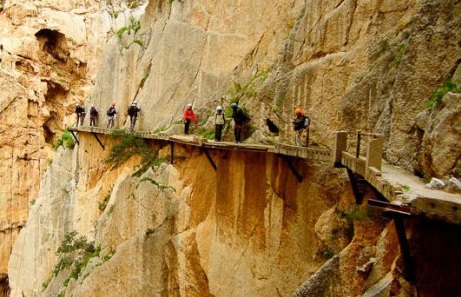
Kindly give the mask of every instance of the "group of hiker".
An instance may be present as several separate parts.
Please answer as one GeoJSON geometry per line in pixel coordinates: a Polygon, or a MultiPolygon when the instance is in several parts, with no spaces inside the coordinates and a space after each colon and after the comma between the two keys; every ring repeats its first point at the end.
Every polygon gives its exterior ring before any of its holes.
{"type": "MultiPolygon", "coordinates": [[[[134,130],[138,114],[141,110],[138,106],[135,100],[128,109],[128,114],[130,117],[130,130],[134,130]]],[[[113,128],[115,124],[116,115],[117,115],[116,103],[113,102],[108,109],[106,113],[107,117],[107,124],[106,128],[113,128]]],[[[83,126],[84,120],[86,113],[84,106],[77,103],[76,106],[75,111],[77,119],[76,123],[76,127],[81,126],[83,126]]],[[[90,127],[94,127],[97,126],[97,122],[99,117],[99,112],[93,103],[90,108],[90,127]]]]}
{"type": "MultiPolygon", "coordinates": [[[[232,118],[234,121],[234,139],[236,143],[241,143],[241,136],[243,127],[247,122],[251,120],[249,116],[239,107],[237,103],[232,103],[231,107],[233,112],[232,114],[232,118]]],[[[222,137],[222,131],[226,122],[226,119],[223,110],[222,106],[217,106],[213,121],[213,124],[215,128],[214,139],[216,141],[221,141],[222,137]]],[[[192,107],[192,103],[189,103],[186,108],[183,115],[184,125],[184,134],[189,134],[189,129],[191,122],[197,122],[198,118],[195,114],[192,107]]]]}
{"type": "MultiPolygon", "coordinates": [[[[305,144],[308,145],[309,139],[309,133],[310,119],[303,112],[300,108],[295,108],[295,117],[292,122],[295,133],[295,146],[303,146],[302,135],[305,130],[307,133],[305,144]]],[[[232,112],[232,118],[234,122],[234,142],[239,144],[242,140],[242,132],[246,124],[251,120],[245,111],[235,102],[231,104],[232,112]]],[[[214,138],[215,141],[222,141],[222,132],[225,125],[226,121],[222,106],[217,106],[213,121],[215,129],[214,138]]],[[[193,109],[193,105],[189,102],[183,114],[184,130],[184,134],[189,134],[191,122],[198,123],[198,118],[193,109]]],[[[138,106],[136,100],[128,107],[128,114],[130,117],[130,131],[134,130],[138,115],[141,110],[138,106]]],[[[107,124],[106,128],[113,128],[117,113],[116,105],[114,101],[106,112],[107,118],[107,124]]],[[[83,125],[84,119],[86,114],[84,106],[77,103],[75,111],[77,118],[76,126],[83,125]]],[[[96,127],[99,113],[93,103],[90,108],[90,127],[96,127]]],[[[270,132],[278,132],[278,128],[270,119],[266,119],[270,132]]]]}

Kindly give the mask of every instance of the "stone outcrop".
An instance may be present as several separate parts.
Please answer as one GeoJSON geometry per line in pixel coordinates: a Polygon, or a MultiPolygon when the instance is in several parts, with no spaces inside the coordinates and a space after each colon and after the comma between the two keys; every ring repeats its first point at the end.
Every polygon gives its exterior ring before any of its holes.
{"type": "MultiPolygon", "coordinates": [[[[97,144],[91,135],[80,135],[80,145],[71,150],[60,149],[43,182],[39,196],[27,224],[17,241],[10,262],[12,296],[39,294],[45,296],[63,294],[77,296],[101,296],[108,290],[116,290],[120,294],[128,296],[176,295],[187,296],[235,296],[239,295],[266,296],[277,294],[288,295],[324,261],[317,250],[314,223],[341,193],[341,188],[330,189],[328,199],[323,199],[322,184],[336,173],[322,171],[311,165],[298,163],[307,181],[300,184],[284,162],[273,155],[231,152],[223,156],[218,152],[211,153],[219,169],[215,174],[203,153],[186,148],[177,150],[177,157],[188,161],[177,161],[174,165],[162,164],[137,177],[132,175],[137,161],[135,157],[118,169],[108,170],[109,165],[100,166],[107,154],[101,149],[96,149],[97,144]],[[69,254],[57,253],[58,248],[65,240],[65,235],[74,230],[101,249],[82,268],[79,274],[72,274],[79,260],[74,254],[74,263],[66,268],[58,264],[69,254]],[[95,184],[94,174],[100,176],[95,184]],[[40,234],[38,238],[29,234],[40,234]]],[[[102,140],[108,145],[113,141],[107,137],[102,140]]]]}
{"type": "Polygon", "coordinates": [[[431,112],[425,111],[418,117],[421,126],[420,126],[422,137],[420,157],[424,170],[423,176],[436,176],[440,177],[459,176],[461,169],[461,161],[460,163],[461,152],[459,142],[461,135],[461,128],[459,120],[461,117],[461,94],[449,93],[442,99],[441,106],[439,106],[431,112]]]}
{"type": "Polygon", "coordinates": [[[12,245],[26,220],[30,209],[37,198],[41,178],[53,157],[51,146],[66,125],[71,125],[75,120],[72,114],[76,102],[80,102],[90,95],[96,74],[101,62],[102,49],[107,39],[124,18],[112,18],[111,14],[124,9],[117,0],[111,5],[97,1],[2,1],[2,8],[0,13],[0,123],[0,178],[2,185],[0,192],[0,272],[6,273],[8,260],[12,245]]]}
{"type": "MultiPolygon", "coordinates": [[[[128,127],[126,109],[134,99],[142,109],[138,125],[139,130],[178,131],[184,106],[191,101],[203,125],[195,132],[205,134],[212,129],[210,117],[218,103],[228,112],[229,103],[238,101],[251,114],[251,138],[263,141],[271,136],[263,120],[270,117],[282,131],[276,141],[292,142],[291,116],[294,109],[301,106],[311,118],[311,144],[331,147],[336,130],[376,132],[385,134],[385,159],[422,175],[459,176],[459,132],[456,127],[459,95],[448,94],[439,109],[427,113],[424,122],[418,116],[433,92],[449,79],[458,80],[461,4],[455,0],[437,1],[354,1],[276,1],[270,5],[260,0],[224,2],[202,1],[20,1],[10,0],[0,8],[0,136],[1,180],[7,181],[1,189],[0,216],[0,273],[6,270],[6,260],[15,241],[8,270],[13,296],[56,295],[99,296],[112,289],[129,296],[171,295],[194,296],[287,296],[318,270],[330,254],[339,254],[339,280],[330,290],[339,296],[355,296],[365,292],[396,271],[397,245],[394,233],[386,222],[349,222],[343,217],[353,204],[342,173],[320,164],[294,163],[306,179],[299,185],[286,164],[276,157],[232,152],[213,155],[220,170],[213,172],[203,154],[187,148],[177,154],[181,162],[147,171],[141,178],[132,176],[138,160],[134,157],[115,171],[102,161],[107,156],[90,135],[79,135],[81,144],[72,151],[50,149],[61,130],[74,123],[74,103],[94,104],[100,109],[100,125],[104,125],[105,109],[114,101],[118,109],[117,127],[128,127]],[[56,253],[61,243],[72,230],[96,245],[87,263],[74,253],[56,253]],[[65,255],[72,256],[72,267],[62,264],[65,255]],[[357,278],[357,266],[367,273],[357,278]]],[[[115,142],[114,138],[103,138],[108,151],[115,142]]],[[[230,140],[233,134],[228,126],[223,139],[230,140]]],[[[393,274],[393,286],[403,283],[393,274]]]]}

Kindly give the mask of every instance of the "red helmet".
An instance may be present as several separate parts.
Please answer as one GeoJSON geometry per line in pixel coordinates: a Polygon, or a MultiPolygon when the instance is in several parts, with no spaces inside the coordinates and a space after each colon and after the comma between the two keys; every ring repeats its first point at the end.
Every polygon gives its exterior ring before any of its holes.
{"type": "Polygon", "coordinates": [[[303,113],[302,109],[298,108],[296,108],[294,113],[296,114],[294,115],[299,115],[303,114],[303,113]]]}
{"type": "Polygon", "coordinates": [[[113,107],[115,107],[116,103],[114,102],[110,105],[113,107]]]}

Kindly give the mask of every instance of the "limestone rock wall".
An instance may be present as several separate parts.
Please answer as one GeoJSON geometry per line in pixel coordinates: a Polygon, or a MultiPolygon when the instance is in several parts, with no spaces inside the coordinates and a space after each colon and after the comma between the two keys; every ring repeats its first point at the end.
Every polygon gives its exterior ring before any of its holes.
{"type": "MultiPolygon", "coordinates": [[[[201,151],[177,147],[176,156],[179,160],[173,165],[163,163],[137,178],[132,175],[137,161],[135,157],[118,169],[112,170],[100,165],[107,155],[90,135],[80,135],[80,145],[72,150],[61,149],[46,174],[37,200],[27,223],[16,242],[9,266],[10,276],[11,296],[50,296],[65,292],[66,296],[100,296],[113,289],[125,296],[258,296],[288,295],[325,261],[313,227],[321,214],[342,197],[345,180],[337,177],[339,172],[300,162],[296,164],[305,178],[304,183],[298,183],[285,162],[277,157],[258,153],[220,152],[211,153],[219,169],[215,173],[201,151]],[[93,255],[78,275],[71,274],[75,266],[60,266],[65,254],[56,252],[68,232],[75,231],[101,248],[98,255],[93,255]],[[337,179],[337,187],[329,188],[324,182],[337,179]],[[93,174],[100,176],[94,184],[93,174]],[[106,200],[106,206],[99,207],[106,200]]],[[[102,139],[108,147],[114,141],[107,137],[102,139]]]]}
{"type": "MultiPolygon", "coordinates": [[[[113,172],[103,163],[104,155],[99,146],[84,137],[78,152],[54,152],[49,148],[63,127],[74,123],[73,106],[77,102],[96,105],[101,111],[100,125],[104,125],[105,108],[115,101],[119,110],[117,127],[127,127],[127,106],[136,99],[142,109],[138,126],[140,130],[176,130],[185,104],[193,102],[205,131],[213,129],[209,118],[218,103],[226,108],[236,100],[250,112],[253,136],[249,140],[292,142],[291,119],[295,107],[302,107],[311,118],[311,145],[331,146],[335,130],[378,132],[386,135],[386,159],[422,175],[459,176],[459,129],[452,127],[458,113],[457,95],[449,95],[436,110],[427,111],[426,125],[417,122],[431,94],[447,80],[455,78],[459,60],[461,2],[453,0],[433,1],[342,0],[332,1],[276,1],[270,5],[261,0],[224,2],[202,1],[15,1],[3,1],[0,11],[0,81],[0,157],[2,186],[0,205],[0,272],[4,271],[11,246],[32,208],[33,213],[16,243],[10,263],[13,294],[55,294],[64,289],[76,296],[85,296],[90,289],[100,292],[99,277],[69,278],[66,269],[49,279],[54,266],[60,259],[56,250],[66,234],[74,230],[101,245],[101,253],[85,265],[84,274],[124,276],[145,267],[148,274],[133,273],[133,280],[115,277],[106,284],[135,296],[154,290],[161,295],[262,295],[287,294],[314,272],[331,253],[343,253],[339,268],[345,275],[359,262],[364,265],[375,254],[384,259],[371,279],[376,280],[387,274],[395,256],[378,249],[361,251],[365,245],[395,247],[395,237],[382,222],[372,226],[371,236],[363,229],[355,234],[351,245],[350,224],[340,217],[352,204],[343,176],[313,165],[298,164],[309,180],[298,186],[287,168],[277,158],[233,154],[217,157],[220,169],[214,177],[204,155],[185,151],[188,161],[138,178],[131,177],[136,159],[113,172]],[[283,131],[274,139],[263,122],[270,117],[283,131]],[[160,179],[177,190],[159,189],[148,179],[160,179]],[[101,212],[98,205],[110,196],[110,205],[101,212]],[[159,197],[154,207],[144,194],[159,197]],[[436,135],[444,135],[449,131],[450,138],[441,142],[436,135]],[[55,160],[49,170],[58,174],[44,173],[51,159],[55,160]],[[449,158],[444,158],[437,148],[445,148],[449,158]],[[242,279],[254,283],[243,288],[242,279]],[[230,259],[224,266],[218,265],[223,259],[230,259]]],[[[336,291],[346,296],[360,293],[368,280],[344,277],[336,291]]],[[[224,139],[233,139],[229,128],[224,139]]],[[[112,140],[104,139],[109,148],[112,140]]]]}
{"type": "Polygon", "coordinates": [[[37,199],[40,182],[53,158],[52,144],[67,125],[72,125],[75,120],[72,113],[76,102],[83,102],[91,93],[93,83],[101,62],[102,49],[108,37],[113,35],[123,18],[114,17],[120,12],[133,11],[118,1],[112,1],[112,5],[101,1],[12,1],[2,1],[0,12],[0,166],[0,178],[2,185],[0,192],[0,273],[6,274],[8,260],[12,245],[20,229],[25,223],[31,207],[37,199]]]}

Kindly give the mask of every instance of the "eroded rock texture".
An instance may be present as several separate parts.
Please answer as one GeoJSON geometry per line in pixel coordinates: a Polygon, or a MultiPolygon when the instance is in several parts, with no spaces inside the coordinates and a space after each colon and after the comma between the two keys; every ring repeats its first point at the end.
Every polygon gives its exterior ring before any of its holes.
{"type": "MultiPolygon", "coordinates": [[[[127,127],[127,106],[135,99],[142,109],[137,129],[181,131],[180,120],[185,103],[193,103],[205,133],[212,128],[211,117],[218,103],[226,109],[236,100],[252,115],[250,141],[293,142],[291,119],[294,108],[302,107],[311,118],[311,145],[332,146],[335,130],[377,132],[385,134],[385,159],[425,177],[460,176],[459,96],[455,87],[436,107],[428,108],[431,95],[449,79],[459,84],[461,5],[458,0],[386,1],[363,0],[313,1],[221,1],[14,1],[1,1],[0,16],[0,176],[0,273],[2,285],[8,273],[13,296],[48,296],[66,292],[66,296],[101,296],[113,291],[129,296],[288,296],[318,270],[330,255],[340,254],[334,273],[342,278],[327,288],[312,288],[340,296],[354,296],[375,290],[381,280],[389,280],[388,293],[403,296],[412,290],[399,275],[398,247],[393,225],[386,220],[356,219],[354,203],[343,172],[334,170],[329,165],[294,161],[305,180],[299,185],[286,163],[275,156],[233,152],[213,155],[219,169],[215,173],[203,154],[183,148],[179,162],[154,168],[140,177],[133,177],[136,156],[115,170],[103,162],[107,154],[90,135],[79,135],[81,144],[71,151],[50,149],[62,129],[75,123],[74,103],[94,104],[100,109],[100,126],[105,125],[105,110],[114,101],[119,109],[116,127],[127,127]],[[72,230],[102,249],[84,261],[78,249],[66,255],[73,261],[71,266],[57,249],[72,230]],[[265,125],[264,119],[271,118],[283,132],[274,138],[265,125]]],[[[118,139],[102,137],[108,151],[118,139]]],[[[232,130],[228,128],[223,139],[232,140],[232,130]]],[[[430,288],[420,292],[436,292],[430,288]]]]}

